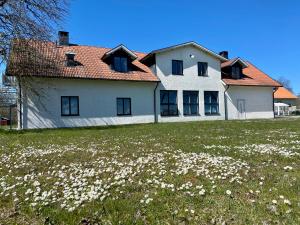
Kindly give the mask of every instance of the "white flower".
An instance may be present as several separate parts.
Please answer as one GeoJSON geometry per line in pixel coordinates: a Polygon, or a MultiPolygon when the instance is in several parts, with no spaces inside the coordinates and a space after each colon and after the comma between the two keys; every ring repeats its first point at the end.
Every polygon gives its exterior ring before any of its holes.
{"type": "Polygon", "coordinates": [[[147,204],[151,202],[152,201],[154,200],[151,198],[147,198],[149,199],[146,199],[145,203],[147,204]]]}
{"type": "Polygon", "coordinates": [[[40,185],[39,181],[34,181],[33,186],[39,186],[40,185]]]}
{"type": "Polygon", "coordinates": [[[284,204],[291,205],[291,203],[288,199],[284,199],[284,204]]]}
{"type": "Polygon", "coordinates": [[[289,166],[285,166],[283,169],[286,171],[290,171],[293,170],[293,167],[289,166]]]}
{"type": "Polygon", "coordinates": [[[277,200],[272,200],[273,205],[274,204],[277,204],[277,200]]]}
{"type": "Polygon", "coordinates": [[[203,196],[204,194],[205,196],[205,191],[206,190],[202,189],[199,191],[199,195],[203,196]]]}
{"type": "Polygon", "coordinates": [[[232,193],[230,190],[226,190],[226,194],[229,195],[233,194],[232,193]]]}

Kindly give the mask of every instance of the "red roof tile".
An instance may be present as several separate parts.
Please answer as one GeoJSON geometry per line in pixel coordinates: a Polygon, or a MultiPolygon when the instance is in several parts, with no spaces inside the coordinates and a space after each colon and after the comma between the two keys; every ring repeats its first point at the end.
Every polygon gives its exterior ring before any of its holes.
{"type": "Polygon", "coordinates": [[[278,87],[282,86],[282,85],[260,70],[248,61],[247,60],[248,67],[243,69],[244,78],[240,79],[234,79],[230,76],[226,74],[222,73],[222,80],[223,80],[225,84],[229,85],[244,86],[263,86],[278,87]]]}
{"type": "Polygon", "coordinates": [[[279,87],[275,92],[274,94],[274,98],[277,99],[297,99],[298,97],[296,96],[291,92],[285,88],[284,87],[279,87]]]}
{"type": "Polygon", "coordinates": [[[12,51],[7,69],[7,74],[11,76],[21,75],[32,76],[53,77],[76,78],[94,79],[117,80],[140,81],[159,81],[159,80],[146,65],[142,64],[139,60],[146,55],[144,53],[134,52],[139,58],[135,60],[131,63],[136,66],[137,70],[124,73],[117,72],[111,69],[109,65],[102,60],[103,55],[111,49],[107,48],[87,46],[58,46],[54,43],[50,42],[33,41],[29,41],[25,48],[30,48],[30,51],[22,51],[18,49],[21,45],[18,45],[23,41],[15,41],[12,51]],[[66,56],[64,55],[68,52],[75,53],[75,61],[77,61],[79,65],[72,67],[65,66],[66,56]],[[32,52],[29,55],[28,52],[32,52]]]}

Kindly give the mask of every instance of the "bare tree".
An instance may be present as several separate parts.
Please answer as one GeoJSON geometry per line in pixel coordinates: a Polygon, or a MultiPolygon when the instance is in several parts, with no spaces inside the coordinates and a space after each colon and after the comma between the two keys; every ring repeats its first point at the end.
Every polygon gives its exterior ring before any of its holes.
{"type": "Polygon", "coordinates": [[[55,27],[59,24],[64,17],[66,13],[67,3],[68,0],[0,0],[0,56],[1,62],[8,60],[9,53],[12,40],[19,39],[28,40],[32,39],[37,40],[51,40],[53,36],[53,31],[55,27]]]}
{"type": "Polygon", "coordinates": [[[280,84],[283,84],[281,85],[290,91],[293,92],[293,91],[290,80],[282,76],[277,80],[280,84]]]}

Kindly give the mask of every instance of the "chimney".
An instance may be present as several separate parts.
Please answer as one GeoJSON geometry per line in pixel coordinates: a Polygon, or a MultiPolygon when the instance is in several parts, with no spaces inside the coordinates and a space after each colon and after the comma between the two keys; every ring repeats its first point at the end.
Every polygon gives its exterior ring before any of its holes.
{"type": "Polygon", "coordinates": [[[227,59],[229,59],[229,55],[228,51],[222,51],[218,54],[221,56],[227,59]]]}
{"type": "Polygon", "coordinates": [[[69,32],[63,31],[59,31],[58,34],[58,39],[59,45],[65,45],[65,46],[69,45],[69,32]]]}

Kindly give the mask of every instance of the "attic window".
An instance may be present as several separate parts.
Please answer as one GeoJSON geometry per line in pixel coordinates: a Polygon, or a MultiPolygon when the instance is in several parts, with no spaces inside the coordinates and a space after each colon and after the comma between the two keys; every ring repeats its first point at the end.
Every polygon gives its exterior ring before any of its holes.
{"type": "Polygon", "coordinates": [[[240,67],[236,66],[233,66],[232,69],[232,77],[236,79],[240,79],[241,77],[241,71],[240,67]]]}
{"type": "Polygon", "coordinates": [[[66,66],[69,67],[76,66],[76,63],[75,58],[76,54],[72,52],[68,52],[64,55],[66,55],[66,66]]]}
{"type": "Polygon", "coordinates": [[[122,57],[116,56],[113,58],[113,68],[115,71],[124,73],[128,72],[128,59],[126,57],[122,57]]]}

